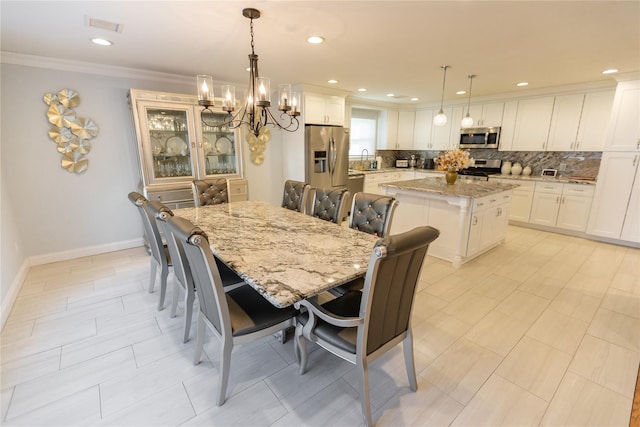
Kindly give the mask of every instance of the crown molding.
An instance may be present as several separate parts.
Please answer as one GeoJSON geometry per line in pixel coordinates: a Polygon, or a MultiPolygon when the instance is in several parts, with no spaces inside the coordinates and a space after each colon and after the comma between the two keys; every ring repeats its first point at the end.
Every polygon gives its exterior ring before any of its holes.
{"type": "Polygon", "coordinates": [[[56,70],[76,72],[113,77],[137,79],[164,82],[190,84],[194,84],[195,80],[193,76],[184,76],[152,71],[121,67],[78,61],[69,60],[1,51],[0,54],[0,62],[4,64],[9,64],[56,70]]]}

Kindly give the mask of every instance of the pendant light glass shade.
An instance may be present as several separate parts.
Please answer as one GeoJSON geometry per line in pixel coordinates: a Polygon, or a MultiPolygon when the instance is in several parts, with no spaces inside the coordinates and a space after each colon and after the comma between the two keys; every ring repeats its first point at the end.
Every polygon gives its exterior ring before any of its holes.
{"type": "Polygon", "coordinates": [[[445,65],[440,68],[444,71],[443,78],[443,82],[441,102],[441,106],[439,111],[437,115],[433,119],[433,124],[436,126],[444,126],[447,122],[447,118],[443,110],[443,102],[445,85],[446,77],[446,71],[449,66],[445,65]]]}
{"type": "Polygon", "coordinates": [[[470,81],[469,88],[469,92],[468,103],[467,112],[466,116],[462,119],[461,123],[461,127],[463,128],[467,128],[472,126],[473,124],[473,119],[470,115],[470,101],[471,97],[472,79],[477,76],[475,75],[468,75],[468,77],[470,81]]]}

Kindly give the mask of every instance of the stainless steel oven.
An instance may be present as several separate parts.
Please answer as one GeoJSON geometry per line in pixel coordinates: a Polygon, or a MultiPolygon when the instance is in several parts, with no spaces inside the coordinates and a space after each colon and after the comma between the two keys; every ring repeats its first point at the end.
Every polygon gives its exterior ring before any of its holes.
{"type": "Polygon", "coordinates": [[[501,127],[477,127],[473,128],[463,128],[460,132],[460,140],[459,147],[463,149],[468,148],[498,148],[500,136],[501,127]]]}

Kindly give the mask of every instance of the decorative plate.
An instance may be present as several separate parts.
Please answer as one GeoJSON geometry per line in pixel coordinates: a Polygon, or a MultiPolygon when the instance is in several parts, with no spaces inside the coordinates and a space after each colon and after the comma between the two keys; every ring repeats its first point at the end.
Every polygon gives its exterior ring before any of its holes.
{"type": "Polygon", "coordinates": [[[167,155],[177,155],[182,153],[186,153],[187,145],[185,141],[181,138],[177,136],[173,136],[168,138],[166,142],[166,151],[167,155]]]}
{"type": "Polygon", "coordinates": [[[230,140],[226,137],[220,137],[215,143],[215,147],[218,153],[223,154],[229,154],[232,152],[233,144],[231,140],[230,140]]]}
{"type": "Polygon", "coordinates": [[[208,155],[212,153],[213,149],[212,144],[208,141],[207,137],[203,138],[203,147],[204,155],[208,155]]]}
{"type": "Polygon", "coordinates": [[[157,138],[153,137],[150,137],[151,141],[152,151],[154,155],[160,155],[163,151],[163,147],[161,143],[157,138]]]}

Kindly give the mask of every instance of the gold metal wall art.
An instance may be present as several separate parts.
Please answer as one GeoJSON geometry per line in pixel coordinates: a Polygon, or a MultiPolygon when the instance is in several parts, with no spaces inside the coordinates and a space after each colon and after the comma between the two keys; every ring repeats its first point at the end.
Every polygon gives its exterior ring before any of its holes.
{"type": "Polygon", "coordinates": [[[48,132],[48,137],[57,143],[57,151],[62,154],[61,166],[69,172],[82,173],[88,168],[88,160],[87,156],[91,148],[90,140],[98,135],[98,125],[90,118],[77,117],[76,112],[72,109],[80,104],[79,93],[71,89],[63,89],[56,94],[46,93],[42,100],[49,106],[47,110],[47,117],[52,126],[48,132]]]}

